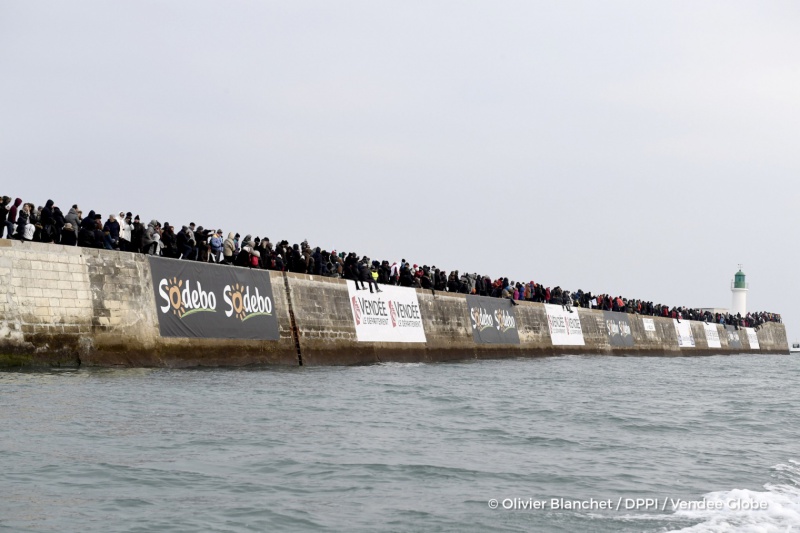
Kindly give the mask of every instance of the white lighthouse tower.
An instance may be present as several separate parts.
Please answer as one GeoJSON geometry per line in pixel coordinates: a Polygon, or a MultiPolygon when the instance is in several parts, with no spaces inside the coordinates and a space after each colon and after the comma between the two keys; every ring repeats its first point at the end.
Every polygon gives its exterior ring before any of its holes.
{"type": "Polygon", "coordinates": [[[739,270],[735,275],[735,277],[731,284],[732,297],[732,301],[730,313],[733,315],[739,314],[742,316],[746,316],[746,305],[748,286],[745,280],[745,275],[742,270],[742,265],[739,265],[739,270]]]}

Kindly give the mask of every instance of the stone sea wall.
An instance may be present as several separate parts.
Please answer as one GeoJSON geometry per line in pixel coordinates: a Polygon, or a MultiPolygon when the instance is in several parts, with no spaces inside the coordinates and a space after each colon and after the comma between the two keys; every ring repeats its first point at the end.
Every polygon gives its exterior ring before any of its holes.
{"type": "MultiPolygon", "coordinates": [[[[674,320],[579,309],[567,318],[574,328],[557,334],[556,307],[524,302],[512,307],[506,302],[488,302],[488,305],[508,305],[506,326],[495,344],[479,340],[475,321],[492,313],[477,315],[475,301],[464,295],[399,288],[414,301],[407,306],[410,325],[416,324],[425,341],[364,340],[364,325],[357,327],[359,306],[344,280],[287,273],[268,272],[272,301],[269,316],[274,330],[269,340],[246,338],[211,338],[162,335],[165,303],[158,300],[158,279],[154,285],[152,261],[144,255],[0,240],[0,366],[115,366],[172,367],[270,365],[346,365],[385,362],[424,362],[587,353],[597,354],[683,356],[735,353],[789,353],[786,333],[782,324],[768,324],[756,331],[729,332],[717,324],[709,330],[702,322],[689,322],[679,326],[674,320]],[[579,340],[582,344],[564,345],[579,340]]],[[[184,268],[187,262],[161,259],[159,269],[184,268]]],[[[207,276],[235,267],[203,265],[207,276]]],[[[221,295],[213,318],[224,319],[221,295]]],[[[239,321],[252,327],[258,321],[243,314],[239,321]]],[[[391,324],[405,310],[392,307],[391,324]]],[[[192,335],[203,335],[202,330],[190,330],[192,335]]]]}

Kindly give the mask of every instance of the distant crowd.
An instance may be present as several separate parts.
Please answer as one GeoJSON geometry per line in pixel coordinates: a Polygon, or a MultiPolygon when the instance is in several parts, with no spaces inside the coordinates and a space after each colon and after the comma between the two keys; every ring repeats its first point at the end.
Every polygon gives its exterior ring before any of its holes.
{"type": "Polygon", "coordinates": [[[508,299],[515,303],[520,300],[561,305],[570,311],[575,307],[702,321],[738,327],[757,327],[766,322],[782,322],[779,314],[765,312],[749,313],[745,316],[716,313],[683,307],[671,307],[659,303],[604,294],[597,295],[581,290],[571,292],[558,286],[551,288],[540,283],[510,281],[507,277],[493,278],[477,274],[460,274],[458,270],[447,272],[434,266],[412,264],[404,259],[398,262],[379,261],[354,253],[330,251],[310,246],[306,241],[291,245],[285,239],[273,244],[268,237],[261,238],[229,232],[226,237],[221,229],[210,229],[190,223],[177,231],[173,225],[153,219],[145,223],[128,211],[106,216],[91,210],[85,215],[76,203],[65,213],[50,199],[42,207],[4,196],[0,208],[0,236],[19,240],[140,253],[178,259],[281,271],[286,271],[353,280],[358,290],[380,291],[379,284],[392,285],[508,299]]]}

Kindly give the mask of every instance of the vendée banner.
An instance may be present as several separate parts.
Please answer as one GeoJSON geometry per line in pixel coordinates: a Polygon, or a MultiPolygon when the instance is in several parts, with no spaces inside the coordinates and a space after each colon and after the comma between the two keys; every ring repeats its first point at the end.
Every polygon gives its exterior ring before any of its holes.
{"type": "Polygon", "coordinates": [[[255,340],[278,340],[280,335],[270,278],[268,271],[154,257],[149,257],[160,335],[165,337],[244,339],[255,340]]]}
{"type": "Polygon", "coordinates": [[[704,323],[705,334],[707,342],[709,348],[721,348],[721,342],[718,330],[717,325],[713,323],[704,323]]]}
{"type": "Polygon", "coordinates": [[[512,303],[507,299],[495,298],[467,295],[466,300],[474,342],[481,344],[520,344],[516,318],[512,303]]]}
{"type": "Polygon", "coordinates": [[[744,328],[746,332],[750,346],[750,350],[756,350],[760,349],[759,341],[758,340],[756,331],[752,328],[744,328]]]}
{"type": "Polygon", "coordinates": [[[689,320],[683,320],[679,322],[677,319],[673,319],[674,324],[678,339],[678,343],[679,347],[684,348],[695,347],[695,341],[691,330],[691,326],[689,320]]]}
{"type": "Polygon", "coordinates": [[[562,306],[558,305],[544,304],[548,321],[548,325],[552,343],[554,345],[585,345],[580,320],[577,309],[573,309],[572,313],[565,310],[562,306]]]}
{"type": "Polygon", "coordinates": [[[380,285],[381,293],[370,293],[369,289],[357,290],[354,282],[348,279],[347,283],[349,300],[357,336],[358,342],[386,342],[425,343],[426,339],[422,321],[417,293],[415,289],[388,285],[380,285]]]}

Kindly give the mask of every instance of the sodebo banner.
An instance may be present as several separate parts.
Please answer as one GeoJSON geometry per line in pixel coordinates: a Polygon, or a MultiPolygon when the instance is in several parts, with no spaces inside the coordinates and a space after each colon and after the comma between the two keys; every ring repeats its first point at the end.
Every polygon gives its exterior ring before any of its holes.
{"type": "Polygon", "coordinates": [[[544,304],[547,316],[550,335],[553,345],[585,345],[581,325],[577,309],[573,309],[571,313],[559,305],[544,304]]]}
{"type": "Polygon", "coordinates": [[[215,338],[261,340],[279,340],[279,328],[269,274],[267,271],[178,260],[149,257],[161,337],[215,338]]]}
{"type": "Polygon", "coordinates": [[[515,314],[510,300],[504,299],[467,295],[466,300],[474,342],[481,344],[520,344],[519,336],[515,314]]]}
{"type": "Polygon", "coordinates": [[[422,343],[426,341],[416,289],[385,285],[379,285],[382,292],[378,293],[370,293],[369,289],[357,290],[354,282],[348,279],[347,283],[349,299],[357,336],[358,342],[395,342],[422,343]]]}

